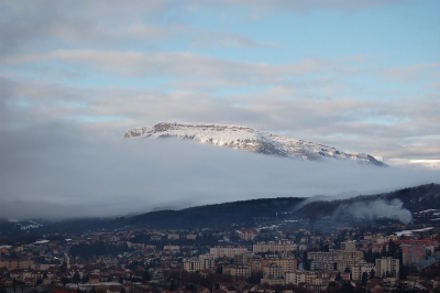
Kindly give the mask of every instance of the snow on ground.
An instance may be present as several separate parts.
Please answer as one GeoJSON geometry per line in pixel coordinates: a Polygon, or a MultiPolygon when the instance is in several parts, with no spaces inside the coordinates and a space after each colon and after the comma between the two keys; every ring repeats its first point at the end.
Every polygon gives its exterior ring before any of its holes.
{"type": "Polygon", "coordinates": [[[395,234],[400,237],[401,236],[411,236],[414,234],[412,233],[425,232],[433,229],[433,227],[427,227],[425,228],[410,230],[405,230],[397,232],[395,234]]]}
{"type": "Polygon", "coordinates": [[[214,124],[193,124],[171,123],[159,123],[150,128],[147,127],[132,129],[126,132],[125,138],[140,137],[162,138],[171,137],[194,141],[201,144],[210,144],[222,147],[228,147],[234,149],[293,158],[298,158],[306,160],[315,160],[325,158],[332,158],[342,160],[352,160],[364,163],[369,163],[377,165],[384,164],[368,154],[356,153],[349,153],[337,150],[336,148],[320,144],[259,131],[253,129],[245,126],[214,124]]]}
{"type": "Polygon", "coordinates": [[[37,240],[39,241],[35,241],[34,244],[41,245],[41,244],[45,244],[50,242],[50,240],[37,240]]]}
{"type": "Polygon", "coordinates": [[[419,214],[429,213],[437,211],[437,209],[425,209],[427,210],[423,210],[416,212],[419,214]]]}

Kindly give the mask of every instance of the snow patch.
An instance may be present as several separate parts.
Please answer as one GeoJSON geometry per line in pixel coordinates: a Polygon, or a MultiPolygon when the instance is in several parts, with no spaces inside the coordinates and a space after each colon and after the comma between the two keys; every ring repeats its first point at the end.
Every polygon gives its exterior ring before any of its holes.
{"type": "Polygon", "coordinates": [[[395,234],[400,237],[401,236],[411,236],[414,234],[412,233],[425,232],[433,229],[433,227],[427,227],[425,228],[410,230],[405,230],[397,232],[395,234]]]}

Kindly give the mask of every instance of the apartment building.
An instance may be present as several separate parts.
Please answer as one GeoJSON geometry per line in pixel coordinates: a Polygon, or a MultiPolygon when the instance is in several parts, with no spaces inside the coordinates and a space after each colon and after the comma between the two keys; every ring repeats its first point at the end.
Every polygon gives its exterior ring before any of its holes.
{"type": "Polygon", "coordinates": [[[398,278],[399,276],[399,267],[400,263],[399,259],[396,259],[389,257],[386,258],[376,259],[376,267],[375,265],[376,276],[381,277],[391,277],[398,278]]]}

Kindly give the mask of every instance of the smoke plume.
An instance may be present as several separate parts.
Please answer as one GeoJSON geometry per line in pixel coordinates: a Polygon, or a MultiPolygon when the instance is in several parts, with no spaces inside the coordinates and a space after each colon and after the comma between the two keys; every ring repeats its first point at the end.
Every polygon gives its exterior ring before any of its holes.
{"type": "Polygon", "coordinates": [[[401,222],[407,224],[412,220],[412,215],[410,211],[404,208],[401,200],[397,199],[394,199],[390,201],[382,200],[378,200],[366,202],[358,202],[346,205],[338,209],[335,214],[345,213],[349,214],[355,218],[361,220],[367,220],[369,221],[383,219],[399,220],[401,222]]]}

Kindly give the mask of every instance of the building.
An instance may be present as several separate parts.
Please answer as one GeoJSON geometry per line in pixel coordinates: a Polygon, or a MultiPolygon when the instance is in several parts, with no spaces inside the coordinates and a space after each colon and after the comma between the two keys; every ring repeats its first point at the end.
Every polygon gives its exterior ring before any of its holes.
{"type": "Polygon", "coordinates": [[[209,254],[203,254],[199,256],[200,268],[202,271],[206,270],[210,270],[214,268],[215,268],[215,259],[209,254]]]}
{"type": "Polygon", "coordinates": [[[285,283],[285,278],[283,270],[279,265],[275,263],[271,263],[270,265],[263,268],[263,277],[260,281],[261,284],[278,285],[284,285],[285,283]]]}
{"type": "Polygon", "coordinates": [[[176,245],[164,245],[163,250],[164,253],[169,254],[176,254],[180,252],[180,246],[176,245]]]}
{"type": "Polygon", "coordinates": [[[183,266],[184,270],[190,272],[197,272],[201,271],[210,270],[214,268],[215,266],[215,261],[213,257],[211,255],[207,254],[202,254],[204,255],[201,255],[197,258],[193,258],[185,260],[184,259],[183,266]]]}
{"type": "Polygon", "coordinates": [[[435,247],[438,246],[438,242],[430,239],[421,239],[419,240],[407,239],[397,241],[400,246],[402,250],[402,264],[408,266],[412,265],[416,265],[425,259],[429,255],[433,255],[435,251],[435,247]]]}
{"type": "Polygon", "coordinates": [[[284,274],[282,268],[278,265],[276,263],[272,263],[268,266],[264,267],[263,272],[263,277],[269,279],[277,279],[284,278],[284,274]]]}
{"type": "Polygon", "coordinates": [[[185,260],[183,264],[184,270],[188,272],[196,272],[200,271],[200,261],[197,259],[191,259],[189,260],[185,260]]]}
{"type": "Polygon", "coordinates": [[[297,267],[297,260],[294,258],[289,258],[291,257],[287,258],[267,258],[262,260],[261,263],[263,269],[273,264],[277,265],[281,270],[283,274],[287,272],[296,271],[297,267]]]}
{"type": "Polygon", "coordinates": [[[285,284],[292,284],[297,286],[302,285],[314,292],[318,292],[325,291],[329,283],[335,280],[336,276],[336,272],[323,272],[301,271],[297,271],[293,272],[289,272],[285,274],[285,284]]]}
{"type": "Polygon", "coordinates": [[[254,240],[258,233],[257,230],[253,229],[242,229],[237,231],[239,238],[245,241],[250,241],[254,240]]]}
{"type": "Polygon", "coordinates": [[[396,259],[389,257],[386,258],[376,259],[376,267],[375,265],[376,272],[376,276],[381,277],[391,277],[398,278],[399,276],[399,267],[400,263],[399,259],[396,259]]]}
{"type": "Polygon", "coordinates": [[[415,244],[401,244],[402,254],[402,262],[404,266],[416,265],[420,262],[424,260],[426,256],[426,250],[424,246],[423,245],[415,244]]]}
{"type": "Polygon", "coordinates": [[[348,240],[341,243],[341,250],[349,251],[353,251],[357,249],[356,248],[355,242],[352,241],[352,240],[348,240]]]}
{"type": "Polygon", "coordinates": [[[223,268],[223,273],[231,276],[235,279],[244,279],[250,277],[251,273],[250,267],[245,265],[233,265],[231,266],[227,266],[223,268]]]}
{"type": "Polygon", "coordinates": [[[224,257],[228,258],[232,258],[236,256],[244,254],[250,252],[244,247],[211,247],[210,250],[209,254],[214,258],[224,258],[224,257]]]}
{"type": "Polygon", "coordinates": [[[351,272],[351,279],[357,281],[358,281],[362,280],[362,276],[364,273],[370,274],[372,270],[375,270],[375,265],[372,263],[363,262],[358,265],[355,265],[350,268],[351,272]]]}
{"type": "Polygon", "coordinates": [[[292,242],[293,241],[285,240],[281,240],[279,241],[259,242],[253,245],[253,253],[279,253],[286,254],[294,251],[297,249],[297,245],[292,242]]]}
{"type": "Polygon", "coordinates": [[[196,240],[197,238],[197,234],[193,233],[189,233],[186,235],[186,239],[189,240],[196,240]]]}
{"type": "Polygon", "coordinates": [[[178,240],[180,239],[180,235],[177,233],[169,233],[167,236],[168,240],[178,240]]]}
{"type": "Polygon", "coordinates": [[[343,272],[347,268],[351,269],[352,267],[360,265],[364,262],[363,256],[363,252],[354,250],[353,251],[341,250],[333,250],[335,251],[323,252],[308,252],[308,258],[311,262],[311,271],[336,271],[343,272]]]}

